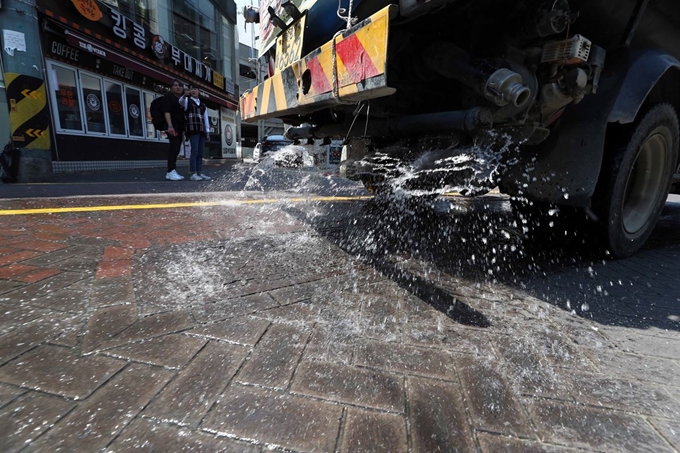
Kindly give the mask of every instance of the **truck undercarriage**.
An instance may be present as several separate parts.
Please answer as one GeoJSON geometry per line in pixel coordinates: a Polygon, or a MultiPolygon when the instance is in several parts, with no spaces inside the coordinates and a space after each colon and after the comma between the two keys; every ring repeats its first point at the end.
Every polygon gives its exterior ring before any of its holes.
{"type": "MultiPolygon", "coordinates": [[[[651,7],[644,0],[623,2],[615,12],[605,2],[520,0],[516,1],[478,0],[404,0],[394,5],[382,0],[359,0],[349,4],[348,11],[331,11],[347,22],[332,30],[315,27],[322,7],[335,3],[318,0],[301,12],[288,1],[279,10],[268,8],[267,19],[281,26],[278,43],[263,51],[274,70],[263,84],[241,97],[241,113],[244,120],[278,117],[288,124],[287,138],[298,140],[340,138],[346,141],[343,166],[346,176],[360,180],[371,190],[406,189],[417,194],[435,194],[454,189],[472,195],[497,186],[504,192],[540,204],[566,205],[583,209],[603,233],[613,256],[626,256],[641,247],[653,228],[678,169],[678,132],[676,109],[680,106],[678,62],[671,53],[661,52],[656,59],[642,43],[640,53],[632,36],[649,25],[641,19],[671,9],[677,19],[680,8],[665,0],[651,7]]],[[[677,38],[679,24],[664,25],[677,38]]]]}

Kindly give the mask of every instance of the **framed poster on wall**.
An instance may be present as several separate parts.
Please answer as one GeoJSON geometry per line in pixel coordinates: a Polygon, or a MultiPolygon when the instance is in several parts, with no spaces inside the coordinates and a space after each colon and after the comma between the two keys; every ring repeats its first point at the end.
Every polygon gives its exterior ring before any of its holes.
{"type": "Polygon", "coordinates": [[[222,132],[221,136],[222,150],[222,158],[236,158],[236,144],[237,140],[236,125],[236,111],[222,107],[221,108],[221,122],[222,132]]]}

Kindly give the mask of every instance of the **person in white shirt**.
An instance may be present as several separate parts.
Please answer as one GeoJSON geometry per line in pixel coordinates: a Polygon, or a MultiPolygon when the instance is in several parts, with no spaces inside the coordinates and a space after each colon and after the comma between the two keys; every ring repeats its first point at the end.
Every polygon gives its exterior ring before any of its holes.
{"type": "Polygon", "coordinates": [[[191,150],[189,162],[190,170],[191,175],[189,179],[193,181],[210,180],[210,177],[202,173],[202,168],[205,143],[210,140],[209,130],[209,120],[206,106],[199,97],[199,91],[198,87],[191,85],[189,91],[190,96],[184,100],[183,106],[185,111],[186,121],[186,133],[191,145],[191,150]]]}

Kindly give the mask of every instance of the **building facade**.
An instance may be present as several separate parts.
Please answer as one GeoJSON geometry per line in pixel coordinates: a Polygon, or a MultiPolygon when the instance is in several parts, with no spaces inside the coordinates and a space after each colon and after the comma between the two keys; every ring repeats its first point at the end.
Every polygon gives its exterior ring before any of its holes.
{"type": "MultiPolygon", "coordinates": [[[[206,147],[206,157],[236,157],[238,90],[238,42],[236,28],[236,4],[230,0],[36,0],[37,17],[39,22],[39,41],[44,68],[44,80],[50,121],[48,130],[33,133],[49,134],[53,162],[76,167],[87,161],[87,168],[97,168],[97,163],[121,164],[121,168],[145,161],[164,160],[167,140],[163,133],[154,129],[149,112],[150,101],[166,92],[174,79],[199,87],[203,99],[208,107],[211,127],[211,141],[206,147]]],[[[21,148],[20,136],[13,130],[12,142],[21,148]]]]}

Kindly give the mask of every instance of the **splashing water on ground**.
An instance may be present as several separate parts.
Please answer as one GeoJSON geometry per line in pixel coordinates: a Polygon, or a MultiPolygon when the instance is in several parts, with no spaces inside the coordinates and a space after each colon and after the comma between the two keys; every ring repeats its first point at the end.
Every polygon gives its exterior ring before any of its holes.
{"type": "Polygon", "coordinates": [[[430,149],[414,149],[408,146],[397,145],[372,153],[355,163],[359,173],[371,178],[385,179],[382,189],[401,196],[430,198],[450,192],[458,192],[465,195],[480,195],[488,192],[497,185],[505,154],[514,149],[512,139],[508,135],[490,131],[485,137],[468,146],[443,147],[435,146],[430,149]]]}

